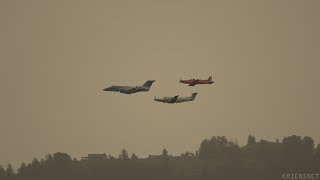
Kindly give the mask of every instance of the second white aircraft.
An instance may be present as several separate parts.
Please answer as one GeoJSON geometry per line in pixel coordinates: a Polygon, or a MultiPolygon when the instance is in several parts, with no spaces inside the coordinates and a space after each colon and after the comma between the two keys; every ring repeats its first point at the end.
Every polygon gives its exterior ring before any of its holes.
{"type": "Polygon", "coordinates": [[[169,97],[169,96],[161,98],[156,98],[155,96],[154,100],[160,102],[173,104],[174,103],[179,103],[191,101],[194,101],[197,94],[198,93],[192,93],[192,95],[187,97],[179,97],[179,95],[173,97],[169,97]]]}

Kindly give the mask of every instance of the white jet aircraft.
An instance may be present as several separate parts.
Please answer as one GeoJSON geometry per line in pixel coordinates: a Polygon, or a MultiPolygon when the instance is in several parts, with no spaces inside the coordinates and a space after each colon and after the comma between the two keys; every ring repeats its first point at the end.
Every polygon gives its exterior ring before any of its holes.
{"type": "Polygon", "coordinates": [[[146,81],[143,85],[137,86],[111,86],[107,88],[102,89],[105,91],[110,91],[122,93],[126,94],[130,94],[144,91],[149,91],[152,85],[155,81],[156,80],[150,80],[146,81]]]}

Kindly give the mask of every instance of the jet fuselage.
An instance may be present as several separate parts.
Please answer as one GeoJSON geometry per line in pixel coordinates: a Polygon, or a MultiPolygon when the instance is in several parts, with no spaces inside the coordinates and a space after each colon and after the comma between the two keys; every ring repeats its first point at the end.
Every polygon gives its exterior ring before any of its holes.
{"type": "Polygon", "coordinates": [[[148,91],[150,90],[151,86],[155,81],[156,80],[148,80],[144,85],[138,86],[111,86],[107,88],[102,89],[105,91],[108,91],[117,92],[125,94],[130,94],[139,92],[148,91]]]}

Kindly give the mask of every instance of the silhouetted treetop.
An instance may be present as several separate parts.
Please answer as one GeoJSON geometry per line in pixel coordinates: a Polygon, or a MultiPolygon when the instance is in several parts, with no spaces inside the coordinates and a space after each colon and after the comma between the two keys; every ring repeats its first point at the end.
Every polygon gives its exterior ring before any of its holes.
{"type": "Polygon", "coordinates": [[[2,177],[3,178],[4,177],[6,173],[3,167],[0,165],[0,179],[2,177]]]}
{"type": "Polygon", "coordinates": [[[119,157],[119,159],[126,160],[130,159],[129,158],[128,152],[124,149],[123,149],[120,154],[119,157]]]}
{"type": "Polygon", "coordinates": [[[132,161],[133,160],[137,160],[138,158],[138,157],[134,152],[131,156],[132,161]]]}
{"type": "Polygon", "coordinates": [[[15,173],[11,164],[8,164],[8,165],[5,172],[5,176],[14,176],[15,174],[15,173]]]}
{"type": "Polygon", "coordinates": [[[59,152],[57,154],[56,152],[53,156],[53,160],[55,161],[68,162],[69,160],[69,162],[73,160],[71,158],[68,154],[59,152]]]}
{"type": "Polygon", "coordinates": [[[253,135],[249,135],[247,142],[247,145],[251,145],[256,143],[256,140],[254,136],[253,135]]]}
{"type": "Polygon", "coordinates": [[[168,157],[168,151],[164,148],[162,151],[162,157],[168,157]]]}
{"type": "Polygon", "coordinates": [[[216,137],[214,136],[210,139],[206,139],[202,141],[200,145],[199,154],[200,158],[216,158],[220,156],[224,153],[231,150],[235,150],[239,148],[239,146],[233,142],[232,141],[228,141],[224,136],[218,136],[216,137]]]}

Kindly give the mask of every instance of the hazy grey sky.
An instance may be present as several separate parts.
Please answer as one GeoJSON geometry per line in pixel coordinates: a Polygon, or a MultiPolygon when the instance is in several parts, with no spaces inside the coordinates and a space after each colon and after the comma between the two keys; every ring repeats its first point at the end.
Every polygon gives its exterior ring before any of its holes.
{"type": "Polygon", "coordinates": [[[225,136],[244,145],[249,134],[254,134],[257,139],[273,140],[294,134],[313,137],[318,144],[320,137],[320,94],[320,1],[277,0],[255,1],[186,1],[69,1],[1,0],[0,5],[0,145],[0,164],[28,162],[34,157],[44,157],[46,153],[64,152],[78,158],[89,153],[110,153],[117,156],[124,147],[130,154],[134,152],[140,156],[151,154],[159,154],[164,147],[173,154],[196,150],[202,140],[211,136],[225,136]],[[148,78],[156,81],[149,92],[129,95],[106,92],[102,92],[103,88],[113,85],[142,85],[148,78]],[[188,95],[193,92],[199,92],[195,102],[171,105],[153,102],[153,96],[188,95]],[[178,83],[179,78],[207,78],[213,74],[215,84],[191,87],[178,83]]]}

